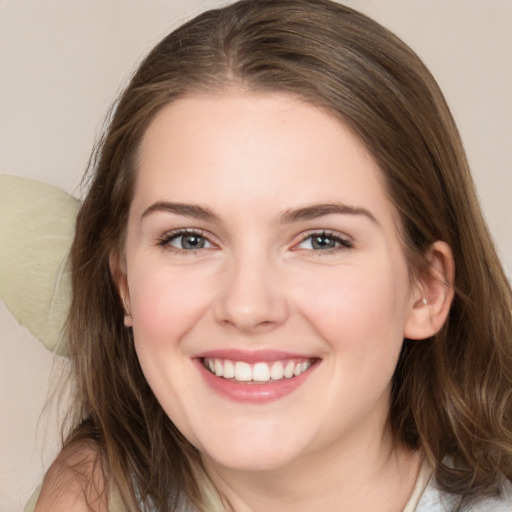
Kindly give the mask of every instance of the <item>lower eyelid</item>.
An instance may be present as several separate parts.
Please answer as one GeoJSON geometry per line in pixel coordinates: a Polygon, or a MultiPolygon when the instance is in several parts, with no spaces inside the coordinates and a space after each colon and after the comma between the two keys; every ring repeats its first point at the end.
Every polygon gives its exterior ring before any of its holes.
{"type": "MultiPolygon", "coordinates": [[[[156,240],[156,244],[170,250],[179,251],[188,253],[201,251],[203,249],[209,249],[217,247],[206,234],[196,230],[177,230],[177,231],[165,233],[156,240]],[[203,238],[205,242],[205,246],[194,249],[187,249],[172,245],[170,243],[177,240],[181,237],[192,236],[203,238]]],[[[326,253],[340,251],[350,249],[354,247],[353,241],[347,237],[325,231],[315,231],[302,236],[301,240],[292,247],[292,249],[301,249],[317,253],[326,253]],[[328,247],[320,249],[316,249],[312,247],[299,247],[306,242],[316,237],[324,237],[335,242],[335,247],[328,247]]]]}
{"type": "Polygon", "coordinates": [[[210,241],[208,236],[201,232],[196,230],[177,230],[172,232],[168,232],[164,234],[157,239],[156,245],[171,249],[178,251],[191,252],[196,252],[193,250],[185,249],[171,245],[171,242],[178,240],[182,237],[191,236],[195,236],[204,239],[207,246],[195,250],[199,251],[201,249],[209,249],[216,246],[210,241]]]}
{"type": "Polygon", "coordinates": [[[326,252],[347,249],[353,248],[353,243],[348,237],[344,237],[338,234],[332,233],[325,231],[318,231],[314,232],[311,232],[303,236],[301,240],[295,247],[301,248],[299,246],[309,240],[311,240],[315,237],[322,237],[333,240],[337,245],[334,247],[322,249],[304,248],[306,250],[310,250],[316,252],[326,252]]]}

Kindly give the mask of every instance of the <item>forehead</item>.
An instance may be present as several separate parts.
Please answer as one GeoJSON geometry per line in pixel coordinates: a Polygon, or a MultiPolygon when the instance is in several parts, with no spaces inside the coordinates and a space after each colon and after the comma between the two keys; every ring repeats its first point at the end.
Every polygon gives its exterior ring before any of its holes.
{"type": "Polygon", "coordinates": [[[159,200],[206,202],[213,207],[225,208],[230,205],[246,209],[281,203],[281,207],[294,206],[315,202],[364,202],[391,212],[391,205],[387,198],[379,168],[365,147],[347,126],[338,118],[324,110],[284,94],[231,92],[217,94],[188,96],[171,103],[159,112],[146,131],[140,146],[135,201],[144,203],[159,200]]]}

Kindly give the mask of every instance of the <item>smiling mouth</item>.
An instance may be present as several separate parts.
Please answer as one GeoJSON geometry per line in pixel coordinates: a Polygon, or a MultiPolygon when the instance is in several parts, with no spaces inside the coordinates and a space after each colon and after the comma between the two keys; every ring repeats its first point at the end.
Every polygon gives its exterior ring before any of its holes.
{"type": "Polygon", "coordinates": [[[214,375],[233,382],[265,384],[294,378],[308,371],[314,363],[315,359],[292,359],[270,362],[257,362],[253,364],[243,361],[235,361],[227,359],[209,358],[204,357],[202,361],[204,368],[214,375]]]}

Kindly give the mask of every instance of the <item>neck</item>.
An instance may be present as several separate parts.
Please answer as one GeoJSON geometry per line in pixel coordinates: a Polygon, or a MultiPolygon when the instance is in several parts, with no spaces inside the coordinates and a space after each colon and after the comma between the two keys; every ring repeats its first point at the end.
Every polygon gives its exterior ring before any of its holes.
{"type": "Polygon", "coordinates": [[[220,466],[205,456],[203,462],[206,470],[222,498],[226,511],[231,512],[304,512],[314,510],[349,510],[353,512],[365,512],[377,510],[384,512],[401,512],[406,504],[414,486],[421,463],[420,454],[394,444],[386,428],[381,438],[372,440],[361,446],[349,440],[304,456],[284,466],[275,469],[262,471],[240,470],[220,466]]]}

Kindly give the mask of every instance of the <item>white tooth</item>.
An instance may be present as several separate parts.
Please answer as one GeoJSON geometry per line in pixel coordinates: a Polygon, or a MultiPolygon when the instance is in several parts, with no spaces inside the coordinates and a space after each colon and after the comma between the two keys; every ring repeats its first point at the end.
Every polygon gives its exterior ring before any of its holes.
{"type": "Polygon", "coordinates": [[[251,367],[248,363],[242,362],[236,362],[235,365],[235,379],[238,381],[251,381],[252,379],[252,371],[251,367]]]}
{"type": "Polygon", "coordinates": [[[221,377],[223,374],[223,366],[221,361],[217,359],[215,359],[214,365],[215,371],[215,375],[219,377],[221,377]]]}
{"type": "Polygon", "coordinates": [[[285,369],[284,370],[284,376],[287,378],[291,378],[292,376],[293,378],[295,365],[293,361],[289,361],[291,362],[288,362],[285,369]]]}
{"type": "Polygon", "coordinates": [[[305,372],[310,366],[310,362],[308,361],[304,361],[306,362],[301,363],[301,373],[305,372]]]}
{"type": "Polygon", "coordinates": [[[270,375],[272,380],[279,380],[283,378],[284,374],[284,370],[283,365],[280,361],[277,361],[273,363],[270,371],[270,375]]]}
{"type": "Polygon", "coordinates": [[[297,363],[294,369],[294,375],[297,376],[301,373],[301,364],[299,363],[297,363]]]}
{"type": "Polygon", "coordinates": [[[256,363],[252,369],[253,379],[255,381],[265,382],[270,380],[270,370],[267,364],[265,363],[256,363]]]}
{"type": "Polygon", "coordinates": [[[235,375],[235,368],[233,362],[229,360],[225,360],[224,363],[223,377],[227,379],[233,378],[235,375]]]}
{"type": "Polygon", "coordinates": [[[210,369],[212,373],[215,373],[215,367],[214,360],[212,359],[208,359],[207,362],[210,369]]]}

